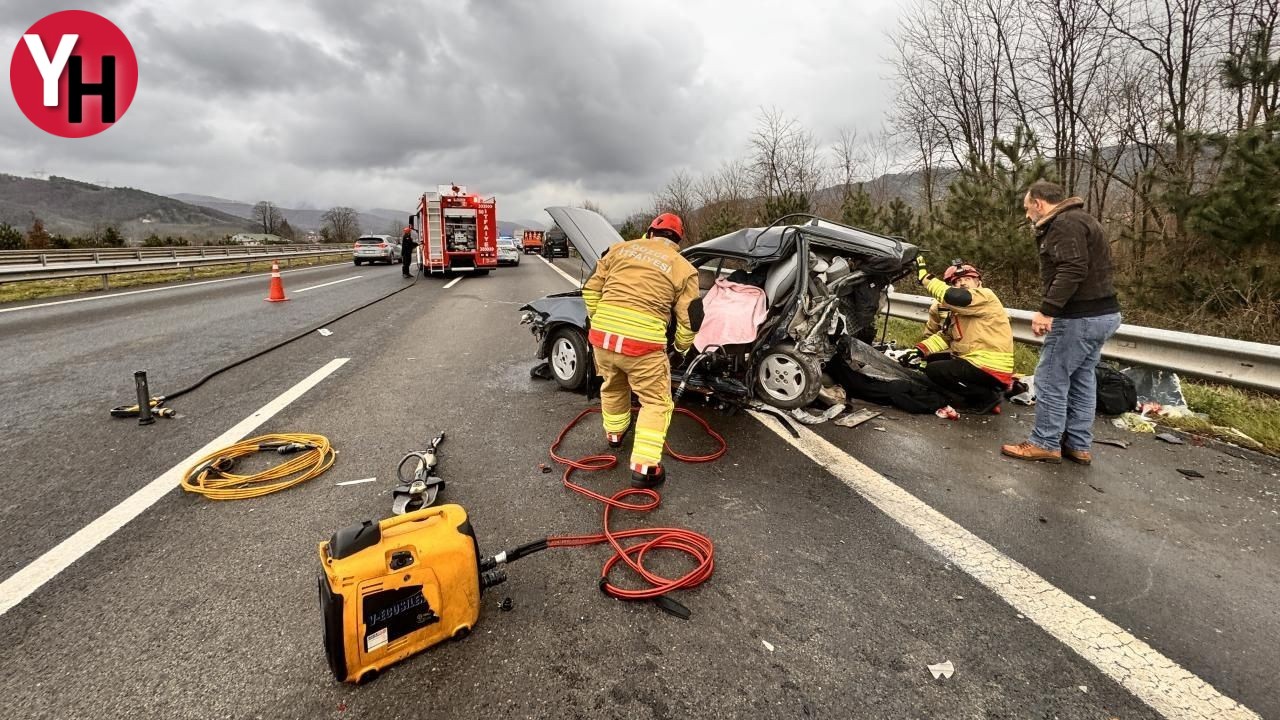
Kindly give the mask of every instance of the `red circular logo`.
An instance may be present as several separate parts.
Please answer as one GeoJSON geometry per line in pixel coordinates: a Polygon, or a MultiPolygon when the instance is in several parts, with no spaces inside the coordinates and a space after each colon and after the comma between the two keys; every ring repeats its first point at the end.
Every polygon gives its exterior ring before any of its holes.
{"type": "Polygon", "coordinates": [[[70,10],[51,14],[36,22],[19,40],[12,57],[10,68],[11,88],[17,104],[29,120],[48,133],[67,138],[87,137],[105,131],[122,117],[134,98],[138,81],[138,63],[132,46],[122,31],[106,18],[88,11],[70,10]]]}

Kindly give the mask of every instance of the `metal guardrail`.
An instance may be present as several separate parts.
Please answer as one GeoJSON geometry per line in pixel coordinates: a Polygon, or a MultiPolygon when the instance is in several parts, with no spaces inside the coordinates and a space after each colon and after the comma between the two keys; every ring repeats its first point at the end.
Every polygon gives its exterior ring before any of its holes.
{"type": "MultiPolygon", "coordinates": [[[[1226,384],[1280,393],[1280,346],[1123,324],[1103,348],[1103,357],[1125,363],[1171,370],[1180,374],[1212,380],[1226,384]]],[[[890,293],[890,314],[896,317],[924,322],[932,299],[928,297],[890,293]]],[[[1015,339],[1025,343],[1042,344],[1043,340],[1032,333],[1030,323],[1033,313],[1025,310],[1008,309],[1015,339]]]]}
{"type": "Polygon", "coordinates": [[[0,251],[0,282],[9,282],[101,276],[106,288],[108,275],[136,272],[184,269],[206,266],[246,263],[277,258],[284,260],[298,258],[350,253],[350,246],[344,244],[308,245],[168,247],[164,248],[120,248],[23,251],[0,251]]]}

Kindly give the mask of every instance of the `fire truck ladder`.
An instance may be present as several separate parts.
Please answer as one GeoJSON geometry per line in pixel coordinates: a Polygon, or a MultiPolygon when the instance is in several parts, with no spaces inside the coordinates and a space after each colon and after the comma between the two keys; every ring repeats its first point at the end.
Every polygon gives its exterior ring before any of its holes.
{"type": "Polygon", "coordinates": [[[440,196],[435,193],[428,193],[424,224],[424,248],[427,261],[423,269],[428,273],[445,272],[445,242],[441,211],[441,205],[440,196]]]}

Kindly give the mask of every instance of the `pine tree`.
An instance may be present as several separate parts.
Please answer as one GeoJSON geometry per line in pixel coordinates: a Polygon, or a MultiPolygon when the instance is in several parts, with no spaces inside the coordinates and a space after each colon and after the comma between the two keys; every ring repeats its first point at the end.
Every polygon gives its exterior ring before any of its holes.
{"type": "Polygon", "coordinates": [[[120,233],[116,227],[112,225],[108,225],[103,232],[101,238],[101,242],[104,247],[109,247],[113,248],[124,247],[125,243],[125,239],[120,233]]]}
{"type": "Polygon", "coordinates": [[[870,197],[860,182],[854,190],[847,190],[841,206],[841,220],[844,224],[874,232],[879,232],[882,226],[882,221],[880,209],[874,205],[870,197]]]}
{"type": "Polygon", "coordinates": [[[911,206],[899,197],[894,197],[883,211],[883,220],[881,232],[892,236],[908,238],[913,234],[915,223],[915,214],[911,206]]]}
{"type": "Polygon", "coordinates": [[[798,213],[810,213],[810,198],[800,192],[784,191],[782,194],[768,198],[764,204],[762,222],[767,225],[787,215],[798,213]]]}
{"type": "Polygon", "coordinates": [[[7,223],[0,223],[0,250],[18,250],[24,248],[24,239],[21,231],[7,223]]]}
{"type": "Polygon", "coordinates": [[[995,140],[996,159],[993,165],[973,156],[949,188],[937,247],[931,247],[934,266],[960,258],[979,267],[989,279],[1009,282],[1012,297],[1033,287],[1039,263],[1034,238],[1026,220],[1022,201],[1031,182],[1047,177],[1049,167],[1046,159],[1038,153],[1031,132],[1019,127],[1009,140],[995,140]]]}

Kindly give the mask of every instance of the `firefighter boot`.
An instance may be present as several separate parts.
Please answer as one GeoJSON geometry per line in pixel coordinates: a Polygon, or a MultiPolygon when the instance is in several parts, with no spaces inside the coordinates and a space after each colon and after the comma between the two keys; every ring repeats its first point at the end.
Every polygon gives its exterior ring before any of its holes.
{"type": "Polygon", "coordinates": [[[647,467],[643,472],[633,469],[630,483],[631,487],[638,489],[651,489],[662,485],[666,479],[665,469],[660,465],[647,467]]]}
{"type": "MultiPolygon", "coordinates": [[[[630,433],[630,427],[629,425],[620,432],[613,432],[606,430],[606,438],[608,446],[612,449],[616,449],[621,448],[626,438],[630,433]]],[[[628,413],[627,420],[630,421],[630,413],[628,413]]]]}

